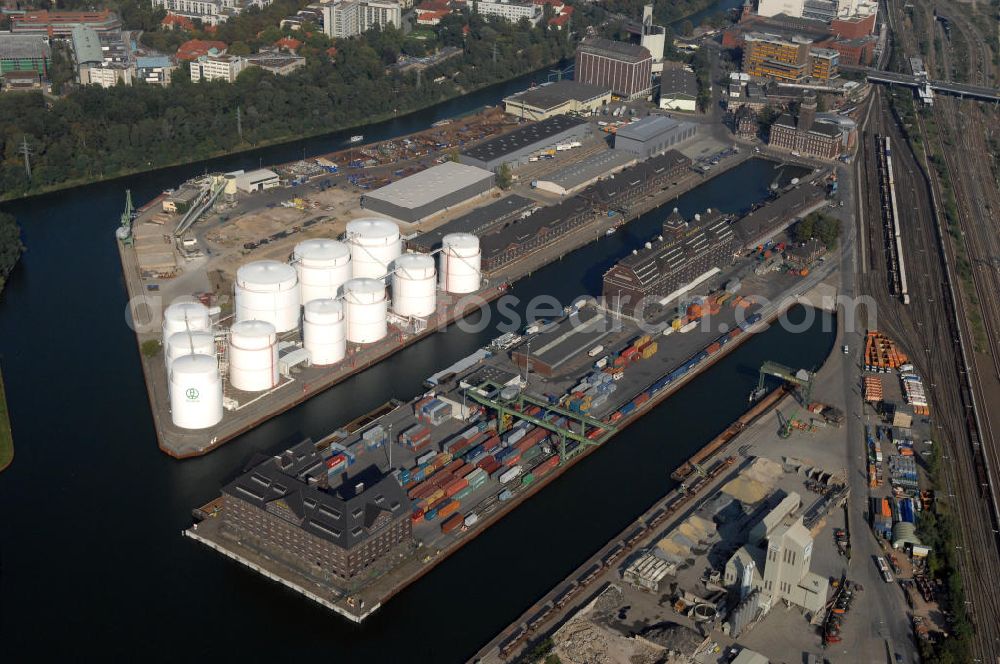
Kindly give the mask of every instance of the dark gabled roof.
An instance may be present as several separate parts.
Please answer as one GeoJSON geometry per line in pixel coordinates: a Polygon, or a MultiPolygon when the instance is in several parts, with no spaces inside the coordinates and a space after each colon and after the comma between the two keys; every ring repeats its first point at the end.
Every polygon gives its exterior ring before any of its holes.
{"type": "MultiPolygon", "coordinates": [[[[223,488],[223,493],[240,499],[296,525],[305,531],[346,549],[351,549],[381,529],[384,524],[410,512],[410,501],[393,475],[384,475],[374,466],[357,473],[346,483],[335,489],[328,489],[283,470],[281,458],[288,458],[284,454],[268,459],[248,470],[223,488]],[[354,493],[358,480],[365,483],[360,493],[354,493]],[[378,519],[384,513],[389,519],[378,519]]],[[[299,458],[298,449],[305,448],[309,451],[302,458],[311,457],[316,448],[310,439],[290,449],[293,458],[299,458]]]]}
{"type": "Polygon", "coordinates": [[[506,197],[484,206],[476,208],[465,214],[428,232],[423,233],[416,238],[407,242],[410,247],[418,248],[429,252],[440,247],[443,236],[450,233],[469,233],[480,235],[490,232],[492,228],[521,215],[537,204],[535,201],[516,194],[506,197]]]}
{"type": "Polygon", "coordinates": [[[681,68],[665,69],[662,73],[660,86],[661,92],[661,96],[671,96],[684,95],[692,98],[696,98],[698,93],[697,78],[693,72],[689,72],[681,68]]]}
{"type": "Polygon", "coordinates": [[[578,52],[585,52],[630,62],[638,62],[652,57],[649,51],[644,47],[640,45],[600,38],[586,38],[578,45],[578,52]]]}
{"type": "Polygon", "coordinates": [[[528,243],[542,233],[559,232],[558,226],[575,218],[582,212],[590,209],[590,203],[578,197],[572,197],[556,205],[541,208],[530,215],[507,226],[500,231],[486,235],[481,240],[481,249],[483,257],[487,259],[512,247],[528,243]]]}
{"type": "Polygon", "coordinates": [[[485,162],[488,162],[508,156],[527,147],[544,141],[571,128],[586,124],[587,120],[565,115],[559,115],[551,118],[527,125],[463,151],[463,155],[485,162]]]}

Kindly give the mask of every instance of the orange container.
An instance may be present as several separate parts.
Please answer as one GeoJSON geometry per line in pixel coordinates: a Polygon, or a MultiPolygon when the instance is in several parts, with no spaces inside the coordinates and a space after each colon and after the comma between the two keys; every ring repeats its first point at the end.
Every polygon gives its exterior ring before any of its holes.
{"type": "Polygon", "coordinates": [[[441,523],[441,531],[444,533],[448,533],[456,529],[463,524],[464,520],[461,514],[453,514],[453,515],[441,523]]]}
{"type": "Polygon", "coordinates": [[[438,514],[439,518],[447,516],[454,513],[459,509],[460,505],[460,501],[455,500],[451,500],[438,508],[438,514]]]}

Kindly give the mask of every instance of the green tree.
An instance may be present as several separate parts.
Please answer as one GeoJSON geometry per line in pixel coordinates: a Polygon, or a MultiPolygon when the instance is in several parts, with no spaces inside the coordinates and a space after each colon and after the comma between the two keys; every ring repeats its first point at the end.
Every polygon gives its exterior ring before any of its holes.
{"type": "Polygon", "coordinates": [[[498,168],[496,172],[496,182],[497,186],[504,190],[506,190],[510,188],[512,184],[512,175],[510,166],[506,163],[502,163],[498,168]]]}
{"type": "Polygon", "coordinates": [[[12,215],[0,212],[0,290],[2,290],[6,280],[17,263],[24,249],[21,239],[20,229],[15,219],[12,215]]]}

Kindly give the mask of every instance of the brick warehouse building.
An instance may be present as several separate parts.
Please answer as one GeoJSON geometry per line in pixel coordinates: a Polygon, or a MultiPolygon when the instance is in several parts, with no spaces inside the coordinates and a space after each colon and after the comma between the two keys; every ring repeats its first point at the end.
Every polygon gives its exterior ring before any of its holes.
{"type": "Polygon", "coordinates": [[[627,256],[604,274],[603,293],[607,306],[629,313],[645,298],[658,301],[668,298],[681,288],[710,270],[728,264],[737,248],[737,244],[730,217],[712,210],[696,215],[690,223],[684,220],[676,208],[664,222],[662,232],[663,240],[652,243],[650,247],[627,256]]]}
{"type": "Polygon", "coordinates": [[[605,39],[588,38],[581,41],[576,51],[574,79],[579,82],[609,88],[613,94],[626,99],[636,99],[649,96],[652,90],[652,56],[648,50],[642,46],[605,39]]]}
{"type": "Polygon", "coordinates": [[[223,488],[223,526],[226,534],[306,575],[327,580],[351,580],[397,546],[412,541],[411,503],[393,475],[381,476],[375,467],[368,469],[336,488],[326,488],[326,465],[310,439],[279,455],[260,462],[223,488]]]}
{"type": "Polygon", "coordinates": [[[768,145],[822,158],[835,159],[841,154],[843,147],[843,130],[835,124],[827,122],[817,122],[815,118],[817,105],[814,93],[807,93],[800,106],[799,116],[797,122],[788,114],[783,114],[771,125],[768,145]]]}

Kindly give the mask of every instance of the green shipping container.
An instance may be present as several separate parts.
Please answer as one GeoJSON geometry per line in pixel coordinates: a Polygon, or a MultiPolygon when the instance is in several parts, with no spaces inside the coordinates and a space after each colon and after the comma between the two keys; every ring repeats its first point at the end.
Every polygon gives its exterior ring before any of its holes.
{"type": "Polygon", "coordinates": [[[522,453],[521,458],[522,462],[530,461],[537,457],[541,454],[542,450],[539,445],[534,445],[522,453]]]}
{"type": "Polygon", "coordinates": [[[526,486],[527,485],[531,484],[534,478],[534,476],[532,473],[528,473],[522,477],[522,485],[526,486]]]}
{"type": "Polygon", "coordinates": [[[453,498],[460,501],[463,500],[472,493],[472,486],[467,486],[455,494],[453,498]]]}

